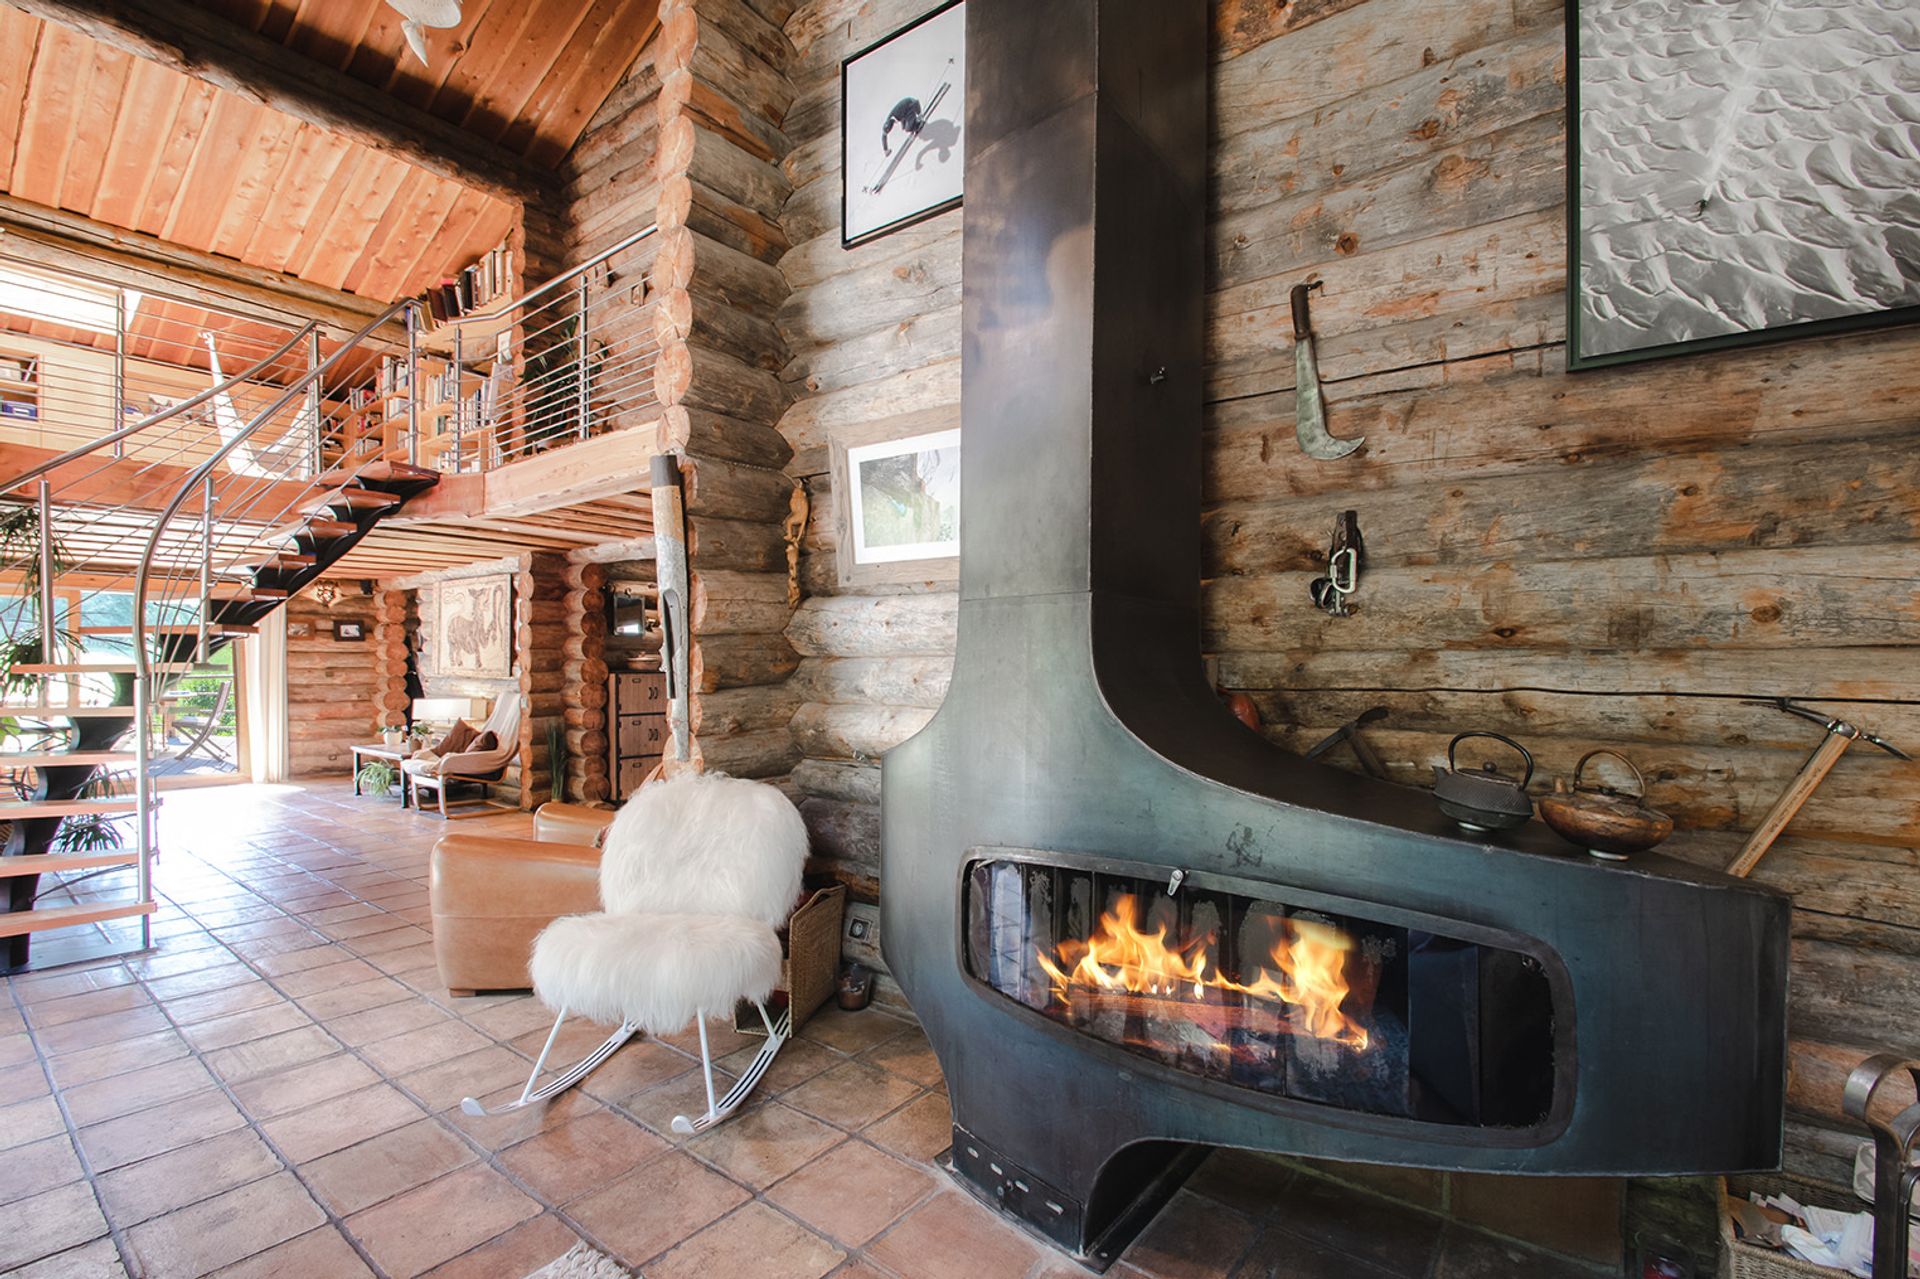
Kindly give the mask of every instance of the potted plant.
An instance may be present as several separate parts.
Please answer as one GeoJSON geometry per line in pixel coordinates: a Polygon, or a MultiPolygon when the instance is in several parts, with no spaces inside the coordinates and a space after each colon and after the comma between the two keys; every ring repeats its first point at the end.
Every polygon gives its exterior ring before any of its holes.
{"type": "Polygon", "coordinates": [[[356,786],[361,794],[386,795],[390,792],[398,777],[396,769],[389,761],[374,759],[364,763],[356,775],[356,786]]]}
{"type": "Polygon", "coordinates": [[[433,728],[425,723],[416,723],[408,729],[408,742],[411,749],[416,752],[424,747],[429,738],[433,736],[433,728]]]}
{"type": "Polygon", "coordinates": [[[405,737],[405,731],[400,725],[388,725],[382,729],[382,743],[389,750],[399,750],[405,737]]]}

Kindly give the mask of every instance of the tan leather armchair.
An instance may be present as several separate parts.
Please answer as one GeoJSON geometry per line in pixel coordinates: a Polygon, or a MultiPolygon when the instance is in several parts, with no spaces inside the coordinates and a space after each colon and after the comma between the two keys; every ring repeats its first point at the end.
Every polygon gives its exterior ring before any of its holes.
{"type": "Polygon", "coordinates": [[[430,904],[436,961],[443,981],[453,996],[469,995],[482,991],[524,989],[532,985],[527,966],[534,937],[556,917],[598,910],[599,838],[616,811],[550,802],[535,813],[534,840],[448,833],[433,846],[430,865],[430,904]]]}

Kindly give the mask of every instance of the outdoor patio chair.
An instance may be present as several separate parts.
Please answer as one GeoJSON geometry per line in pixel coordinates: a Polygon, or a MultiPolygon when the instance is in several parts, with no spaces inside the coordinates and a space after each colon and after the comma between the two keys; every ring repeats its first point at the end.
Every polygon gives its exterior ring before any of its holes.
{"type": "Polygon", "coordinates": [[[233,692],[233,683],[228,680],[220,683],[215,695],[214,704],[206,714],[174,715],[173,726],[188,736],[187,744],[173,749],[175,758],[183,761],[202,749],[219,764],[231,765],[235,762],[229,752],[214,737],[228,708],[233,692]]]}
{"type": "Polygon", "coordinates": [[[771,1019],[764,1002],[782,979],[782,945],[778,934],[799,898],[809,838],[798,810],[775,786],[716,774],[686,774],[646,784],[620,812],[606,834],[598,875],[602,912],[559,918],[536,938],[530,970],[536,993],[558,1016],[518,1100],[490,1112],[472,1097],[462,1101],[467,1114],[499,1113],[549,1099],[578,1083],[638,1030],[657,1036],[678,1033],[692,1021],[698,1027],[707,1101],[704,1115],[672,1119],[675,1133],[698,1133],[724,1120],[742,1104],[768,1068],[790,1032],[790,1011],[771,1019]],[[732,1014],[742,1000],[756,1006],[768,1038],[731,1091],[716,1100],[706,1019],[732,1014]],[[571,1068],[535,1088],[561,1026],[570,1012],[618,1027],[605,1042],[571,1068]]]}

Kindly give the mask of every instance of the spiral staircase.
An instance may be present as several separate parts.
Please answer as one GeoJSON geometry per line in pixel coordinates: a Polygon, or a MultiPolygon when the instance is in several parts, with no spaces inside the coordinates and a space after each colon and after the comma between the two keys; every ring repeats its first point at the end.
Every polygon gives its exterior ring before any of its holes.
{"type": "Polygon", "coordinates": [[[0,931],[5,972],[30,966],[33,937],[54,929],[100,924],[102,948],[151,944],[158,771],[171,753],[155,719],[166,693],[329,569],[383,519],[438,480],[438,473],[381,454],[329,448],[321,389],[367,363],[381,331],[414,304],[399,302],[319,359],[314,324],[300,329],[248,367],[185,399],[0,482],[0,514],[9,538],[0,544],[0,580],[17,594],[7,641],[0,765],[11,777],[14,798],[1,802],[0,931]],[[131,625],[63,627],[81,601],[131,593],[131,625]],[[299,377],[287,374],[288,357],[306,343],[315,354],[299,377]]]}

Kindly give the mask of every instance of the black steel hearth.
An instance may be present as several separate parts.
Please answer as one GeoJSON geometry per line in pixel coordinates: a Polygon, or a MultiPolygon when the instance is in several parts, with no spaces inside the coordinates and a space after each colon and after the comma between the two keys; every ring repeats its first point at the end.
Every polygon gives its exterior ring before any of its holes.
{"type": "Polygon", "coordinates": [[[1095,1267],[1104,1267],[1208,1145],[1393,1164],[1538,1174],[1733,1172],[1778,1164],[1783,1098],[1788,904],[1779,894],[1651,855],[1612,865],[1572,853],[1538,827],[1469,837],[1439,816],[1425,794],[1314,765],[1269,745],[1231,719],[1203,678],[1197,649],[1208,7],[1151,0],[969,0],[962,553],[958,656],[948,697],[932,723],[883,762],[885,952],[941,1059],[955,1110],[954,1171],[977,1193],[1095,1267]]]}

